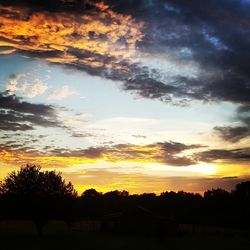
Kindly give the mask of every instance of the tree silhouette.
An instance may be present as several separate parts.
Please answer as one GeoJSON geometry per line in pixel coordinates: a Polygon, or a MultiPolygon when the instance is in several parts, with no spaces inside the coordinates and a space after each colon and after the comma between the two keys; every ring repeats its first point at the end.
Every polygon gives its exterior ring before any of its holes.
{"type": "Polygon", "coordinates": [[[2,195],[3,194],[5,189],[4,190],[3,182],[0,181],[0,195],[2,195]]]}
{"type": "Polygon", "coordinates": [[[9,174],[5,179],[3,185],[3,192],[9,195],[22,196],[50,197],[71,197],[76,196],[76,191],[75,191],[71,182],[67,183],[62,178],[62,176],[54,171],[41,171],[41,166],[30,165],[26,165],[26,168],[21,168],[18,172],[14,171],[9,174]]]}
{"type": "Polygon", "coordinates": [[[245,201],[246,201],[250,202],[250,181],[245,181],[247,182],[243,182],[236,185],[235,196],[240,198],[244,200],[245,201]]]}
{"type": "Polygon", "coordinates": [[[235,189],[233,192],[235,201],[234,202],[235,211],[236,211],[238,216],[237,219],[238,224],[241,224],[250,225],[250,181],[245,181],[247,182],[244,182],[237,184],[235,189]]]}
{"type": "MultiPolygon", "coordinates": [[[[40,237],[43,231],[43,227],[48,220],[60,220],[65,222],[71,228],[72,223],[87,219],[97,220],[101,223],[109,222],[115,225],[125,220],[129,229],[136,223],[138,227],[143,226],[144,221],[151,220],[150,216],[143,217],[144,211],[148,211],[155,218],[165,218],[164,221],[171,224],[176,223],[193,225],[193,229],[199,225],[206,225],[220,227],[232,227],[245,228],[249,229],[250,221],[250,181],[239,183],[233,191],[229,192],[219,188],[206,191],[203,196],[196,194],[182,191],[176,192],[172,191],[168,192],[163,192],[160,196],[153,193],[135,194],[131,195],[126,191],[122,191],[116,190],[105,193],[101,193],[93,189],[89,189],[83,192],[79,197],[70,182],[65,182],[60,173],[53,171],[42,171],[40,166],[28,165],[20,170],[11,172],[0,184],[0,219],[6,220],[29,220],[33,221],[37,228],[40,237]],[[145,219],[136,222],[137,215],[145,219]],[[124,216],[128,214],[132,220],[127,220],[124,216]]],[[[158,225],[157,220],[152,228],[158,225]]]]}
{"type": "Polygon", "coordinates": [[[208,201],[213,204],[218,205],[224,206],[226,202],[230,199],[231,195],[230,193],[225,190],[221,189],[222,188],[219,188],[215,189],[209,190],[204,193],[204,198],[208,201]]]}
{"type": "Polygon", "coordinates": [[[67,183],[62,178],[60,174],[53,171],[41,171],[41,166],[28,165],[24,168],[22,168],[18,171],[11,172],[5,179],[2,185],[3,195],[6,198],[8,211],[5,211],[10,218],[19,219],[30,219],[33,221],[37,228],[39,235],[42,235],[42,229],[48,219],[64,218],[66,214],[68,214],[70,208],[73,203],[72,201],[77,195],[76,191],[75,191],[71,182],[67,183]]]}
{"type": "Polygon", "coordinates": [[[102,193],[99,192],[92,188],[93,189],[88,189],[83,192],[81,196],[82,198],[89,199],[93,199],[98,198],[102,196],[102,193]]]}

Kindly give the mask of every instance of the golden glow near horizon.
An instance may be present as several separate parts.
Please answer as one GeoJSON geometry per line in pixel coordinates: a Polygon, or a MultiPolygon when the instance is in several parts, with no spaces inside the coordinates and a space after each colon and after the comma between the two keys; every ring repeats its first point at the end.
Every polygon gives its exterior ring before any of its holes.
{"type": "MultiPolygon", "coordinates": [[[[133,193],[141,193],[146,191],[150,191],[158,193],[168,190],[182,190],[178,181],[176,185],[171,181],[168,183],[171,178],[182,178],[188,187],[192,179],[215,178],[221,178],[225,176],[235,176],[235,174],[247,174],[247,167],[240,166],[232,167],[230,172],[228,166],[213,163],[213,164],[202,163],[194,165],[180,167],[166,165],[161,163],[153,162],[130,160],[124,159],[110,162],[105,159],[89,159],[81,157],[69,157],[41,156],[25,157],[23,161],[21,158],[13,160],[7,158],[3,161],[3,155],[1,155],[1,160],[6,163],[5,171],[0,172],[0,178],[3,179],[9,171],[20,169],[17,165],[17,161],[21,165],[28,163],[40,164],[44,169],[51,170],[55,170],[61,172],[66,179],[72,181],[80,195],[85,189],[91,188],[95,188],[99,191],[104,192],[117,189],[125,189],[133,193]],[[156,183],[155,190],[152,185],[153,179],[156,183]],[[143,185],[148,185],[148,187],[144,187],[143,185]]],[[[12,157],[11,153],[6,153],[4,157],[12,157]]],[[[25,155],[19,154],[18,157],[22,157],[25,155]]]]}
{"type": "Polygon", "coordinates": [[[6,167],[0,171],[0,179],[4,178],[8,172],[18,169],[21,165],[32,164],[40,165],[43,169],[60,171],[66,179],[72,181],[76,188],[79,194],[85,189],[94,188],[104,192],[116,189],[125,189],[132,193],[141,193],[147,191],[154,191],[158,193],[168,190],[182,190],[179,180],[182,179],[185,184],[183,189],[195,190],[201,192],[197,188],[197,183],[203,179],[211,179],[211,183],[222,178],[233,178],[236,176],[249,176],[248,165],[243,163],[234,164],[229,164],[219,160],[211,163],[199,162],[187,164],[186,158],[195,154],[198,149],[187,149],[185,154],[178,151],[173,145],[178,146],[182,144],[173,144],[165,143],[166,144],[159,143],[148,145],[133,145],[129,144],[125,145],[120,144],[112,147],[89,149],[68,153],[64,156],[62,155],[44,154],[33,152],[12,151],[3,150],[0,152],[1,162],[6,167]],[[171,180],[177,178],[176,183],[171,180]],[[171,162],[172,162],[178,165],[171,165],[171,162]],[[170,147],[167,151],[165,147],[170,147]],[[177,150],[173,155],[173,150],[177,150]],[[155,182],[155,186],[151,184],[155,182]],[[148,185],[147,189],[144,185],[148,185]],[[180,162],[176,161],[177,158],[180,162]]]}

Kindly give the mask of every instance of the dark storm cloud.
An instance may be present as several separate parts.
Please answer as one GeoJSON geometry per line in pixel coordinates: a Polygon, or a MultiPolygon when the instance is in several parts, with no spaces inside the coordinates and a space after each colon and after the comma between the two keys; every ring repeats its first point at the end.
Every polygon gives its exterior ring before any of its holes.
{"type": "MultiPolygon", "coordinates": [[[[227,1],[223,0],[219,1],[214,0],[204,1],[195,0],[191,1],[184,1],[180,0],[170,1],[161,0],[157,1],[129,1],[120,0],[107,2],[113,3],[116,10],[125,13],[131,13],[136,17],[140,18],[145,21],[146,27],[146,33],[144,39],[140,45],[142,50],[149,51],[156,54],[163,53],[167,56],[172,56],[178,61],[188,61],[192,60],[198,63],[204,72],[196,77],[191,77],[175,76],[176,83],[173,88],[171,82],[160,84],[158,83],[152,84],[153,87],[149,89],[142,84],[136,84],[139,79],[135,79],[134,86],[141,86],[141,90],[140,94],[145,97],[154,97],[172,101],[171,95],[176,97],[209,101],[228,101],[236,103],[250,103],[250,75],[249,65],[250,55],[249,51],[250,45],[250,23],[249,6],[243,5],[242,1],[227,1]]],[[[146,86],[151,83],[150,75],[146,74],[143,80],[146,86]]],[[[128,85],[127,89],[132,89],[131,85],[128,85]]]]}
{"type": "Polygon", "coordinates": [[[36,0],[9,0],[7,1],[1,1],[2,4],[6,6],[13,6],[13,5],[17,6],[21,6],[30,7],[31,9],[40,10],[44,10],[53,12],[54,11],[60,11],[58,10],[65,11],[79,11],[83,8],[87,10],[90,9],[94,9],[93,5],[89,4],[91,2],[101,2],[97,0],[93,1],[87,0],[36,0]]]}
{"type": "MultiPolygon", "coordinates": [[[[55,1],[15,0],[1,3],[6,5],[0,9],[3,17],[0,39],[6,48],[6,42],[10,48],[14,48],[21,54],[72,67],[95,75],[122,82],[122,89],[134,93],[144,98],[157,99],[165,102],[184,105],[191,100],[196,100],[208,102],[230,102],[248,108],[250,104],[250,72],[249,68],[250,54],[250,5],[243,1],[223,0],[193,1],[179,0],[122,0],[90,1],[59,0],[55,1]],[[17,27],[16,33],[9,33],[10,27],[17,27]],[[25,32],[21,35],[17,30],[21,25],[25,32]],[[40,26],[41,20],[45,24],[40,26]]],[[[235,142],[249,135],[249,115],[242,115],[237,118],[243,124],[238,127],[217,127],[216,130],[224,139],[235,142]]]]}
{"type": "Polygon", "coordinates": [[[4,93],[0,93],[0,130],[11,131],[23,131],[30,130],[34,129],[34,126],[51,127],[61,127],[61,126],[57,119],[56,108],[51,105],[39,104],[35,104],[24,101],[14,95],[8,95],[4,93]]]}
{"type": "Polygon", "coordinates": [[[197,154],[197,156],[198,160],[206,162],[210,162],[218,160],[223,160],[231,162],[249,162],[250,160],[250,148],[238,148],[240,149],[226,150],[220,149],[216,149],[205,151],[202,152],[197,154]]]}

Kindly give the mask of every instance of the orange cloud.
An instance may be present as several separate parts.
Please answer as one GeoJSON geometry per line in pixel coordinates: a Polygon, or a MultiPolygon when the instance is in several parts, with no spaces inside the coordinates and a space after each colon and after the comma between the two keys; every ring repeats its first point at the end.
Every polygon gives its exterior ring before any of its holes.
{"type": "Polygon", "coordinates": [[[35,163],[44,165],[49,167],[52,166],[66,167],[79,164],[90,164],[102,161],[113,163],[125,162],[150,163],[154,163],[172,166],[187,166],[197,163],[192,160],[192,156],[184,155],[183,152],[187,150],[198,148],[201,146],[197,145],[188,145],[172,142],[167,142],[163,143],[158,143],[147,145],[120,144],[108,147],[87,148],[87,149],[72,150],[60,148],[56,149],[51,148],[50,150],[42,152],[29,148],[22,147],[16,148],[15,145],[2,146],[0,151],[1,161],[7,163],[14,163],[16,162],[25,164],[28,163],[35,163]]]}
{"type": "Polygon", "coordinates": [[[7,46],[10,48],[25,52],[33,52],[37,53],[46,52],[46,60],[50,62],[69,64],[79,63],[89,65],[92,67],[103,67],[104,63],[110,66],[109,62],[101,59],[101,57],[112,58],[113,63],[112,68],[116,62],[128,59],[131,55],[135,53],[137,41],[142,40],[143,36],[141,30],[143,27],[143,22],[138,22],[128,15],[122,15],[115,12],[109,8],[109,6],[102,3],[92,3],[96,10],[91,12],[83,9],[82,13],[70,13],[39,11],[34,12],[26,7],[7,7],[0,5],[0,47],[7,46]]]}
{"type": "Polygon", "coordinates": [[[140,146],[138,145],[117,145],[114,147],[96,149],[92,148],[68,153],[63,150],[57,152],[43,153],[33,150],[3,149],[0,152],[1,165],[5,167],[0,169],[0,179],[3,179],[10,171],[15,170],[28,163],[40,165],[45,169],[61,171],[64,177],[73,182],[79,193],[89,188],[95,188],[100,191],[104,192],[116,189],[126,189],[132,193],[153,192],[159,193],[168,190],[179,190],[180,187],[186,191],[190,191],[201,192],[218,184],[226,188],[232,187],[232,183],[240,182],[238,178],[247,178],[249,175],[249,169],[248,164],[234,164],[228,165],[215,163],[214,166],[215,171],[209,172],[212,166],[199,164],[183,167],[167,167],[171,162],[176,163],[176,158],[183,162],[182,152],[195,147],[195,145],[189,146],[176,143],[156,143],[156,144],[140,146]],[[192,175],[187,174],[189,170],[192,175]]]}

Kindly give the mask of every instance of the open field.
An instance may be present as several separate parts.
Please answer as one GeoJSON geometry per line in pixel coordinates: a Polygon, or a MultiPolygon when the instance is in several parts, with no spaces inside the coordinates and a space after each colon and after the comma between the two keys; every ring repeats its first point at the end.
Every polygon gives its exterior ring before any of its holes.
{"type": "MultiPolygon", "coordinates": [[[[44,229],[44,236],[41,238],[38,237],[35,227],[31,222],[9,222],[0,222],[0,235],[1,249],[8,250],[29,250],[58,249],[62,250],[66,249],[79,250],[90,250],[103,249],[114,250],[153,249],[160,249],[176,250],[180,249],[191,250],[214,250],[218,249],[237,250],[250,250],[250,240],[249,233],[238,233],[237,231],[226,234],[211,234],[203,235],[199,233],[195,235],[189,234],[162,239],[161,240],[153,237],[137,236],[130,235],[128,236],[115,234],[95,232],[89,232],[86,230],[77,230],[73,231],[69,230],[65,224],[61,222],[50,222],[44,229]]],[[[84,228],[85,224],[81,226],[84,228]]]]}

